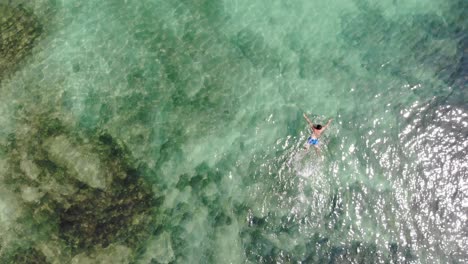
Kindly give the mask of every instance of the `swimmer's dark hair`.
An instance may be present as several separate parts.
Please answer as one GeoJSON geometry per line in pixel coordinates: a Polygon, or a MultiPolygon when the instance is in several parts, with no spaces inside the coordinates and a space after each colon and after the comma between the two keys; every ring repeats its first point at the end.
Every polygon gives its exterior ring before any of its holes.
{"type": "Polygon", "coordinates": [[[318,129],[318,130],[322,129],[322,125],[318,124],[313,126],[315,127],[314,128],[318,129]]]}

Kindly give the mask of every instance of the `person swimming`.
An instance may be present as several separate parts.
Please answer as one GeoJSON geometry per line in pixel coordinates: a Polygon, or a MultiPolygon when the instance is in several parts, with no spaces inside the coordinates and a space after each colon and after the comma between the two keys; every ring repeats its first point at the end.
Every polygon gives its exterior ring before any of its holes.
{"type": "Polygon", "coordinates": [[[309,149],[311,145],[315,147],[316,152],[319,153],[319,136],[320,138],[322,132],[327,128],[333,119],[329,119],[326,125],[324,126],[323,126],[319,124],[313,124],[313,122],[309,119],[305,113],[303,115],[306,120],[308,123],[311,130],[311,136],[308,137],[306,144],[304,144],[304,148],[307,150],[309,149]]]}

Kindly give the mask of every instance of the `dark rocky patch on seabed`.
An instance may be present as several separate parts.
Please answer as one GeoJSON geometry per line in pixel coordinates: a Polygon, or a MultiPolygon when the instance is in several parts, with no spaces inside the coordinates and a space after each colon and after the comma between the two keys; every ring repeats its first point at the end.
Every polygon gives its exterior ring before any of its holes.
{"type": "Polygon", "coordinates": [[[386,17],[382,9],[366,0],[355,0],[356,5],[360,8],[358,12],[345,14],[342,18],[342,31],[337,35],[344,47],[358,51],[363,62],[362,67],[370,72],[379,73],[384,72],[401,78],[410,83],[418,83],[422,81],[415,70],[423,67],[433,72],[435,76],[449,85],[453,85],[466,71],[466,40],[464,36],[467,24],[465,19],[466,1],[454,1],[447,9],[441,10],[441,14],[413,14],[403,15],[397,19],[386,17]],[[446,45],[452,42],[452,40],[461,40],[456,52],[446,45]],[[388,51],[400,49],[399,56],[388,51]]]}
{"type": "Polygon", "coordinates": [[[467,33],[468,25],[468,21],[466,18],[466,10],[468,10],[468,1],[453,1],[450,6],[450,16],[453,18],[451,23],[448,26],[451,30],[453,38],[458,40],[457,51],[457,58],[452,63],[453,71],[449,72],[449,75],[446,79],[447,84],[452,87],[453,91],[448,97],[445,103],[447,104],[456,105],[468,109],[466,102],[468,98],[468,90],[466,89],[468,85],[468,31],[467,33]]]}
{"type": "Polygon", "coordinates": [[[42,26],[39,22],[38,18],[31,12],[28,11],[20,6],[14,7],[8,5],[0,4],[0,82],[4,76],[14,71],[20,61],[28,55],[31,51],[37,38],[39,38],[43,31],[42,26]]]}
{"type": "Polygon", "coordinates": [[[457,64],[457,69],[450,76],[448,84],[452,86],[453,92],[447,97],[446,103],[460,106],[468,110],[468,107],[466,103],[468,98],[468,44],[468,34],[464,32],[464,36],[461,38],[458,49],[461,56],[457,64]]]}
{"type": "Polygon", "coordinates": [[[72,259],[103,252],[101,249],[123,247],[128,250],[127,259],[134,259],[137,251],[141,251],[145,242],[157,226],[155,217],[157,205],[161,201],[153,191],[153,186],[147,181],[124,145],[105,132],[81,132],[71,131],[60,119],[47,116],[36,116],[24,123],[15,134],[10,135],[6,145],[0,146],[1,150],[6,156],[7,169],[3,179],[3,185],[8,187],[19,201],[16,209],[23,212],[15,224],[17,240],[13,243],[8,243],[0,238],[0,242],[6,246],[0,251],[0,262],[4,263],[15,262],[18,257],[25,263],[34,263],[38,258],[69,263],[72,259]]]}

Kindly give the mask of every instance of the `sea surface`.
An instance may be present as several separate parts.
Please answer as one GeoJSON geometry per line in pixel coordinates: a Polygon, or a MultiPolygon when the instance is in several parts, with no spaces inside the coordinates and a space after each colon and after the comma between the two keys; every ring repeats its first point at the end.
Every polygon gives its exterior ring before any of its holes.
{"type": "Polygon", "coordinates": [[[68,0],[0,1],[0,263],[389,263],[468,263],[468,1],[464,0],[124,0],[68,0]],[[310,133],[303,112],[318,124],[333,120],[320,139],[320,152],[302,148],[310,133]]]}

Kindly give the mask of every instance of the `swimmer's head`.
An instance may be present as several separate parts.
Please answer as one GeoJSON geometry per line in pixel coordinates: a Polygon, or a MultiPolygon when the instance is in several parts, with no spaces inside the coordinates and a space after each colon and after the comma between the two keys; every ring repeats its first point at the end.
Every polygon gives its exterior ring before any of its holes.
{"type": "Polygon", "coordinates": [[[318,124],[313,126],[315,127],[314,128],[319,130],[322,129],[322,125],[318,124]]]}

